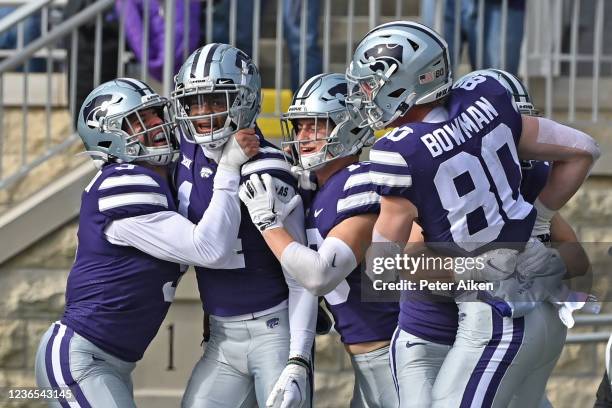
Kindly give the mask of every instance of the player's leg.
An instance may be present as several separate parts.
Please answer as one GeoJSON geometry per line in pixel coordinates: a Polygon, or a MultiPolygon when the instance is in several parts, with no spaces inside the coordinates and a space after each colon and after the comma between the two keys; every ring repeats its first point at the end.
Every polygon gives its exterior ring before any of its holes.
{"type": "Polygon", "coordinates": [[[397,408],[399,404],[397,393],[392,375],[389,355],[390,345],[385,347],[366,353],[351,356],[351,361],[355,374],[355,383],[353,396],[351,402],[351,408],[369,407],[392,408],[397,408]]]}
{"type": "MultiPolygon", "coordinates": [[[[524,342],[531,350],[524,356],[520,352],[517,358],[517,368],[512,367],[509,373],[509,379],[524,376],[523,381],[518,385],[509,407],[518,408],[541,408],[545,406],[542,401],[546,400],[545,395],[546,384],[559,358],[565,343],[567,330],[558,317],[557,311],[551,304],[544,303],[525,317],[527,330],[525,334],[526,338],[524,342]],[[521,371],[521,366],[525,367],[521,371]]],[[[509,388],[502,379],[501,389],[509,388]]]]}
{"type": "MultiPolygon", "coordinates": [[[[492,307],[480,302],[463,302],[458,304],[459,310],[459,324],[456,340],[443,363],[432,389],[433,408],[468,406],[493,406],[493,398],[498,389],[499,379],[504,377],[508,369],[512,365],[522,344],[525,326],[523,318],[516,319],[502,318],[492,307]]],[[[504,405],[494,405],[507,407],[508,400],[504,405]]]]}
{"type": "MultiPolygon", "coordinates": [[[[35,373],[37,386],[40,388],[49,388],[58,386],[55,377],[51,363],[51,358],[47,355],[50,345],[52,346],[53,342],[53,338],[57,335],[56,330],[56,324],[52,324],[48,330],[45,333],[40,341],[35,360],[35,373]]],[[[47,402],[49,407],[56,408],[69,406],[67,402],[63,401],[61,402],[57,400],[51,401],[47,402]]]]}
{"type": "MultiPolygon", "coordinates": [[[[248,359],[248,369],[254,379],[257,404],[263,408],[269,395],[286,365],[289,354],[290,334],[289,327],[288,310],[284,309],[249,321],[247,323],[251,339],[247,353],[248,359]]],[[[303,407],[310,407],[310,390],[305,390],[304,394],[308,399],[303,407]]]]}
{"type": "Polygon", "coordinates": [[[432,389],[441,367],[451,346],[429,341],[413,335],[402,330],[397,327],[392,344],[391,356],[394,375],[398,386],[400,407],[405,408],[414,408],[430,406],[432,389]]]}
{"type": "Polygon", "coordinates": [[[103,351],[62,323],[55,323],[46,333],[37,353],[36,372],[38,386],[69,388],[73,397],[72,402],[67,400],[59,401],[59,406],[102,407],[116,408],[123,407],[135,407],[132,393],[130,375],[136,364],[120,360],[103,351]]]}
{"type": "Polygon", "coordinates": [[[460,321],[456,341],[441,369],[433,390],[434,407],[466,406],[480,406],[507,407],[514,395],[524,395],[523,401],[530,400],[537,407],[542,397],[547,379],[561,351],[565,337],[565,332],[554,308],[549,303],[542,303],[526,316],[517,319],[503,318],[492,309],[479,302],[464,302],[459,305],[460,321]],[[531,373],[529,392],[521,390],[531,373]]]}
{"type": "Polygon", "coordinates": [[[246,358],[249,340],[245,321],[231,322],[221,322],[211,315],[210,320],[210,339],[207,344],[202,357],[195,366],[190,377],[182,402],[182,407],[194,407],[203,408],[207,407],[250,408],[256,405],[252,378],[247,371],[246,358]]]}

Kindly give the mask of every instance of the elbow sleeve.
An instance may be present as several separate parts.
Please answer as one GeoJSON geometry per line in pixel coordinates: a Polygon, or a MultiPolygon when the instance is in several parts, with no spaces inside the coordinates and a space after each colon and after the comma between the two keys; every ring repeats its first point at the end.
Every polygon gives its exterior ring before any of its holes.
{"type": "Polygon", "coordinates": [[[581,150],[590,154],[594,162],[600,157],[601,153],[599,145],[592,137],[581,131],[561,124],[546,118],[538,118],[539,128],[537,139],[538,143],[552,144],[581,150]]]}
{"type": "Polygon", "coordinates": [[[357,262],[352,249],[343,241],[333,236],[324,240],[317,252],[294,241],[286,247],[281,256],[281,266],[303,286],[316,296],[321,296],[330,292],[347,276],[356,268],[357,262]]]}

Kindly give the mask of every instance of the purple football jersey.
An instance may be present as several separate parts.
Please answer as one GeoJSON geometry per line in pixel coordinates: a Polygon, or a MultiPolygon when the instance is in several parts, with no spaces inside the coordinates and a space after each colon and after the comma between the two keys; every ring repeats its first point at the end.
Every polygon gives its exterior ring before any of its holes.
{"type": "MultiPolygon", "coordinates": [[[[371,165],[365,162],[359,162],[339,171],[330,177],[326,183],[318,190],[307,210],[306,223],[308,244],[315,251],[331,230],[345,219],[362,214],[371,213],[378,214],[380,210],[379,197],[375,190],[376,188],[371,182],[369,172],[371,165]]],[[[361,302],[361,267],[357,266],[332,292],[325,295],[325,300],[335,320],[335,326],[344,344],[351,344],[390,339],[397,324],[399,308],[398,302],[361,302]]]]}
{"type": "MultiPolygon", "coordinates": [[[[288,288],[280,264],[265,242],[259,231],[253,224],[246,207],[241,202],[241,223],[232,259],[228,260],[231,268],[220,270],[201,267],[196,267],[196,275],[201,299],[206,312],[219,316],[233,316],[262,311],[279,304],[288,298],[288,288]]],[[[213,194],[213,182],[217,167],[217,162],[205,156],[202,146],[189,142],[182,138],[180,150],[181,154],[175,175],[179,200],[179,212],[195,223],[199,221],[208,207],[213,194]]],[[[260,135],[260,152],[242,166],[242,181],[246,180],[250,175],[268,173],[275,177],[296,188],[296,181],[281,151],[268,142],[260,135]]]]}
{"type": "Polygon", "coordinates": [[[550,164],[545,161],[539,161],[531,160],[522,162],[522,170],[521,193],[526,201],[533,204],[546,183],[550,172],[550,164]]]}
{"type": "Polygon", "coordinates": [[[123,360],[133,362],[140,360],[145,350],[157,332],[172,301],[180,272],[180,265],[157,259],[132,247],[115,245],[108,242],[104,234],[105,227],[114,220],[165,211],[176,211],[176,206],[168,182],[150,169],[135,164],[108,164],[103,167],[83,193],[81,207],[78,234],[78,247],[74,265],[68,277],[66,293],[66,304],[62,322],[99,347],[123,360]]]}
{"type": "MultiPolygon", "coordinates": [[[[496,81],[486,77],[479,77],[478,81],[468,82],[452,91],[446,105],[450,119],[439,123],[411,123],[393,130],[375,144],[370,155],[373,165],[373,179],[381,196],[400,196],[408,199],[419,209],[419,221],[423,229],[426,242],[443,242],[452,244],[450,253],[471,254],[490,249],[490,243],[525,242],[529,239],[535,218],[535,209],[521,196],[521,170],[516,147],[522,130],[522,119],[506,90],[496,81]]],[[[453,303],[446,301],[414,301],[402,299],[399,324],[402,329],[423,338],[445,344],[453,344],[457,326],[457,308],[453,303]]]]}
{"type": "Polygon", "coordinates": [[[370,154],[379,194],[383,196],[400,196],[408,199],[419,209],[419,221],[424,231],[426,242],[443,242],[452,244],[445,247],[459,253],[473,254],[487,250],[495,243],[525,242],[529,239],[535,218],[535,209],[520,195],[521,171],[516,147],[522,130],[522,119],[506,89],[493,79],[484,77],[478,82],[468,82],[453,90],[447,103],[449,120],[438,123],[411,123],[393,130],[375,144],[370,154]]]}

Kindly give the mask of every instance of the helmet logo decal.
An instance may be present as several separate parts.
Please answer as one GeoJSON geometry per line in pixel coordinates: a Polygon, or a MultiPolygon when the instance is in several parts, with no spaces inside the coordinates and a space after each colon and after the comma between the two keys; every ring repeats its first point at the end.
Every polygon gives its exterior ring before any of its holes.
{"type": "Polygon", "coordinates": [[[347,84],[345,83],[340,83],[327,90],[327,92],[320,98],[326,102],[336,99],[342,106],[346,106],[345,99],[348,92],[347,84]]]}
{"type": "Polygon", "coordinates": [[[83,118],[88,127],[93,128],[98,128],[100,125],[100,120],[106,116],[109,107],[120,103],[123,99],[123,97],[119,95],[105,94],[107,95],[100,95],[91,100],[89,104],[84,107],[83,112],[83,118]]]}
{"type": "Polygon", "coordinates": [[[387,72],[391,66],[395,65],[399,66],[402,62],[403,47],[398,44],[381,44],[367,50],[363,55],[366,58],[359,61],[364,65],[369,65],[370,70],[374,72],[380,71],[383,72],[387,72]]]}

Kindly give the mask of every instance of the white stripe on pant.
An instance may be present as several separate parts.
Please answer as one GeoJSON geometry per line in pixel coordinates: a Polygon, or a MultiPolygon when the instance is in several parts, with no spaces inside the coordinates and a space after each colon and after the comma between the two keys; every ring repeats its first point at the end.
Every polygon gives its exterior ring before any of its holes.
{"type": "Polygon", "coordinates": [[[516,319],[502,318],[485,303],[477,302],[464,302],[459,304],[459,327],[455,343],[449,352],[440,370],[432,391],[433,408],[464,407],[514,407],[519,408],[538,407],[542,398],[547,380],[559,356],[565,341],[566,329],[560,321],[554,307],[547,303],[542,303],[526,316],[516,319]]]}
{"type": "Polygon", "coordinates": [[[35,370],[38,387],[68,387],[75,398],[69,400],[58,400],[49,402],[50,407],[80,407],[84,408],[93,407],[107,407],[111,408],[130,407],[135,407],[133,399],[131,373],[135,367],[135,363],[123,361],[105,352],[63,324],[56,322],[47,330],[40,342],[36,357],[35,370]]]}

